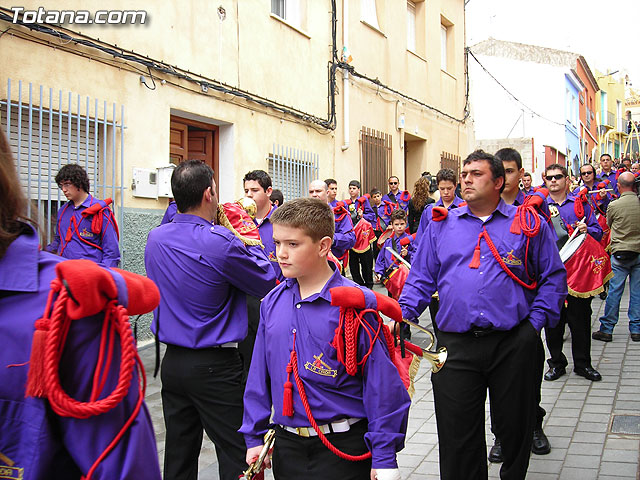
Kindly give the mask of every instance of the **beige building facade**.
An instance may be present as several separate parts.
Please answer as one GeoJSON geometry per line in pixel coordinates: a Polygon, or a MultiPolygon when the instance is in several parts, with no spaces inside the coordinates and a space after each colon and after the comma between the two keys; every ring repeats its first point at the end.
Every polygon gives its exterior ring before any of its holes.
{"type": "Polygon", "coordinates": [[[473,126],[467,117],[464,0],[401,1],[379,0],[221,0],[215,4],[202,1],[156,3],[111,1],[106,15],[104,1],[22,2],[23,11],[0,8],[0,124],[8,134],[19,158],[19,170],[50,237],[60,197],[52,180],[58,168],[71,161],[88,167],[96,196],[112,197],[121,232],[123,268],[141,272],[146,233],[158,223],[168,203],[169,165],[191,158],[203,159],[214,167],[220,201],[231,201],[243,195],[242,177],[252,169],[268,170],[287,199],[305,194],[309,179],[333,177],[339,181],[339,197],[346,197],[348,181],[361,178],[364,191],[376,186],[385,192],[387,175],[397,175],[409,191],[424,170],[434,173],[443,165],[454,165],[473,149],[473,126]],[[124,24],[87,24],[85,15],[94,20],[100,15],[124,24]],[[39,20],[56,18],[55,12],[77,23],[47,24],[39,20]]]}

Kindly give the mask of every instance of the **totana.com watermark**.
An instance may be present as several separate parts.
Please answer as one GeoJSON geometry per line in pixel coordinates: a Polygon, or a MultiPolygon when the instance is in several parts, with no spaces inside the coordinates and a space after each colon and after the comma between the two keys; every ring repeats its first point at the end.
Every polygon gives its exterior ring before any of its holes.
{"type": "Polygon", "coordinates": [[[45,10],[42,6],[35,10],[27,10],[22,7],[11,7],[10,9],[13,13],[12,22],[26,24],[132,24],[145,24],[147,17],[147,12],[140,10],[98,10],[93,13],[86,10],[45,10]]]}

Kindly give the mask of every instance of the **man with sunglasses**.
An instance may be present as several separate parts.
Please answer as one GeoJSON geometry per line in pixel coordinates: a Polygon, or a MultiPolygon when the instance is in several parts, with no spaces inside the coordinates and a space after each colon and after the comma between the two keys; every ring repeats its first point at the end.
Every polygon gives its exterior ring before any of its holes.
{"type": "Polygon", "coordinates": [[[390,176],[388,180],[389,189],[388,193],[384,195],[382,199],[384,204],[385,200],[398,206],[398,208],[402,208],[406,212],[408,212],[408,205],[412,195],[407,191],[400,191],[399,186],[399,181],[398,177],[394,176],[390,176]]]}
{"type": "MultiPolygon", "coordinates": [[[[592,312],[591,305],[592,297],[582,298],[568,294],[566,306],[562,308],[560,321],[555,327],[546,329],[546,342],[551,356],[547,361],[550,369],[544,375],[545,380],[552,381],[557,379],[566,374],[566,367],[569,363],[562,351],[565,325],[569,324],[572,340],[572,353],[575,373],[592,381],[601,381],[601,375],[591,365],[590,347],[591,343],[590,330],[592,312]]],[[[582,219],[577,217],[575,204],[581,200],[571,194],[567,194],[567,185],[568,179],[566,167],[558,164],[553,164],[546,167],[544,177],[549,193],[547,200],[552,217],[559,216],[564,226],[570,234],[576,229],[591,236],[599,242],[603,233],[589,204],[582,205],[584,211],[582,219]]]]}
{"type": "Polygon", "coordinates": [[[599,180],[596,175],[595,168],[590,164],[586,164],[580,167],[580,174],[582,185],[573,191],[574,196],[578,194],[581,188],[587,187],[590,192],[597,190],[599,191],[595,193],[587,194],[588,201],[594,212],[604,215],[611,200],[611,196],[607,193],[605,188],[601,188],[598,184],[599,180]]]}

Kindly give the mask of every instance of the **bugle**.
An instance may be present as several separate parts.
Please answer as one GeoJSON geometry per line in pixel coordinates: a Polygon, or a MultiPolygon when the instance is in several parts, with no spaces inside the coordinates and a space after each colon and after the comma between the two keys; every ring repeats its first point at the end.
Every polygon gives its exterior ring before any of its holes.
{"type": "Polygon", "coordinates": [[[275,439],[275,429],[269,429],[265,435],[264,440],[264,444],[262,449],[258,457],[249,467],[242,475],[238,480],[251,480],[255,478],[258,474],[262,472],[264,460],[266,459],[273,446],[275,439]]]}

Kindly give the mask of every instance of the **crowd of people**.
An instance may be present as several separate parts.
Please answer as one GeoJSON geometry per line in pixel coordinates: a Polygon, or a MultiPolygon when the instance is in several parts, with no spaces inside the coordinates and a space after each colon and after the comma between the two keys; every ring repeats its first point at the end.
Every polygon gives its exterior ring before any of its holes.
{"type": "Polygon", "coordinates": [[[198,160],[178,164],[171,177],[173,198],[160,225],[149,233],[145,251],[146,279],[119,270],[118,228],[107,200],[93,198],[86,172],[78,165],[63,166],[55,179],[68,201],[59,211],[54,241],[40,250],[36,222],[26,217],[26,205],[6,138],[0,133],[0,329],[9,346],[0,353],[0,364],[7,367],[0,391],[0,460],[30,478],[47,478],[47,472],[65,470],[61,478],[160,478],[155,439],[133,362],[127,321],[119,328],[113,319],[129,307],[129,313],[153,310],[152,333],[167,348],[160,365],[165,433],[164,479],[196,479],[203,433],[214,441],[221,479],[235,479],[260,457],[278,479],[400,479],[396,455],[404,447],[410,402],[393,347],[395,335],[407,328],[403,318],[416,323],[428,306],[438,345],[448,350],[445,366],[431,376],[437,421],[441,479],[487,478],[484,407],[489,392],[494,443],[487,460],[501,463],[501,479],[525,479],[531,453],[547,455],[552,447],[543,430],[542,383],[566,376],[569,363],[563,352],[564,326],[569,325],[574,372],[589,381],[601,380],[590,359],[590,339],[611,342],[627,277],[630,285],[629,327],[632,341],[640,341],[640,209],[634,165],[625,161],[615,170],[610,155],[603,154],[598,165],[582,164],[576,186],[563,165],[546,165],[543,185],[535,186],[517,151],[507,147],[493,154],[478,150],[464,158],[460,174],[449,169],[420,176],[410,194],[392,174],[384,191],[377,187],[363,194],[359,179],[348,182],[348,198],[338,199],[338,182],[332,178],[310,182],[308,198],[284,199],[265,170],[252,170],[243,177],[244,196],[254,201],[251,209],[218,202],[213,169],[198,160]],[[590,333],[592,297],[607,290],[607,303],[599,331],[590,333]],[[274,449],[264,456],[266,433],[274,429],[274,449]],[[38,381],[39,364],[47,374],[52,380],[38,381]],[[549,353],[547,373],[542,330],[549,353]],[[385,285],[389,295],[380,294],[375,284],[385,285]],[[139,298],[157,298],[140,307],[139,298]]]}

